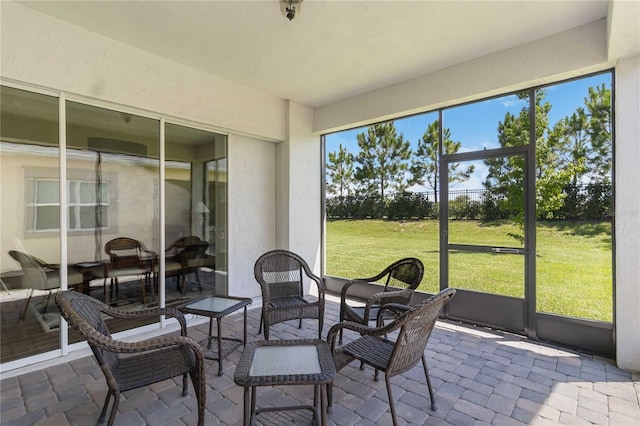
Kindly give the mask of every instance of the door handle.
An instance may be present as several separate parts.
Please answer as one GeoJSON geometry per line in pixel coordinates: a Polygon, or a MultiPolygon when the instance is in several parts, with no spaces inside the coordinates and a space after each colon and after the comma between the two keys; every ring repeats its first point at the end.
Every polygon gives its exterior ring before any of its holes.
{"type": "Polygon", "coordinates": [[[525,251],[521,249],[513,248],[503,248],[497,247],[491,249],[492,253],[501,254],[525,254],[525,251]]]}

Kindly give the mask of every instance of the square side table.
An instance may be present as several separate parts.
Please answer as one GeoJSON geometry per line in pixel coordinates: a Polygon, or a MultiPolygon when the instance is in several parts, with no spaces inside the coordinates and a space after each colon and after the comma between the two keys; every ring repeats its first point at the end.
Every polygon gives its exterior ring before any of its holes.
{"type": "Polygon", "coordinates": [[[307,340],[281,340],[252,342],[246,345],[237,367],[234,379],[235,383],[244,387],[244,425],[278,423],[285,421],[296,425],[303,421],[326,425],[326,385],[333,382],[336,372],[330,349],[325,341],[318,339],[307,340]],[[256,409],[256,386],[274,386],[276,385],[314,385],[314,399],[313,406],[309,405],[256,409]],[[320,407],[318,407],[318,394],[320,398],[320,407]]]}
{"type": "Polygon", "coordinates": [[[219,365],[218,376],[222,376],[222,360],[241,345],[246,345],[247,335],[247,306],[252,303],[252,299],[228,296],[221,296],[217,295],[204,297],[188,302],[178,308],[181,312],[205,316],[209,317],[209,332],[207,338],[199,342],[205,351],[205,358],[215,360],[217,360],[219,365]],[[244,308],[244,332],[243,339],[239,339],[222,336],[222,318],[242,308],[244,308]],[[213,335],[213,321],[215,317],[217,325],[217,335],[213,335]],[[212,341],[216,341],[217,345],[212,348],[212,341]]]}

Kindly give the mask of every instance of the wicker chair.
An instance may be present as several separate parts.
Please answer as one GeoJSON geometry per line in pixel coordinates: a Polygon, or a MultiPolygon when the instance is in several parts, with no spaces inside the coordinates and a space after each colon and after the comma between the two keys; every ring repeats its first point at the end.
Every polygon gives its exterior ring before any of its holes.
{"type": "MultiPolygon", "coordinates": [[[[60,265],[56,264],[50,264],[34,256],[19,251],[11,250],[8,254],[21,265],[23,275],[21,283],[22,287],[30,289],[29,295],[22,308],[19,319],[24,319],[29,305],[35,290],[48,290],[48,295],[42,309],[41,314],[45,314],[48,307],[52,292],[59,289],[61,285],[60,274],[60,265]]],[[[78,285],[83,283],[83,276],[71,267],[67,267],[67,278],[68,286],[78,285]]]]}
{"type": "MultiPolygon", "coordinates": [[[[424,265],[418,258],[404,258],[393,263],[377,275],[369,278],[363,278],[347,282],[341,289],[340,321],[346,320],[368,325],[370,321],[376,321],[379,307],[384,304],[392,303],[408,305],[415,289],[419,286],[424,274],[424,265]],[[359,284],[370,285],[370,283],[384,283],[383,290],[368,298],[364,306],[352,306],[347,303],[350,289],[359,284]]],[[[339,338],[342,344],[342,331],[339,338]]]]}
{"type": "MultiPolygon", "coordinates": [[[[352,361],[358,360],[375,368],[374,380],[378,380],[378,370],[385,372],[385,378],[393,425],[397,424],[395,409],[392,395],[390,379],[394,376],[410,370],[421,358],[430,396],[432,411],[436,410],[435,401],[424,354],[425,348],[437,319],[443,307],[455,295],[455,289],[446,289],[413,307],[396,304],[387,304],[380,308],[378,317],[380,325],[385,311],[389,310],[400,316],[386,326],[380,326],[375,328],[352,322],[347,321],[334,325],[329,331],[327,340],[332,350],[337,372],[352,361]],[[336,347],[336,337],[344,328],[358,332],[362,336],[342,346],[336,347]],[[388,340],[385,336],[399,330],[396,341],[388,340]]],[[[329,407],[332,405],[332,385],[327,387],[329,407]]]]}
{"type": "Polygon", "coordinates": [[[111,263],[107,266],[104,280],[105,294],[105,302],[109,305],[109,297],[115,282],[116,297],[118,293],[119,278],[127,276],[137,276],[142,277],[141,281],[142,287],[143,303],[146,304],[146,287],[149,282],[151,285],[152,299],[153,301],[155,286],[154,287],[155,278],[151,280],[157,261],[157,257],[156,253],[146,248],[142,242],[128,237],[121,237],[110,240],[105,246],[105,252],[109,257],[111,263]],[[110,280],[111,288],[108,292],[106,283],[108,277],[110,280]]]}
{"type": "Polygon", "coordinates": [[[142,311],[126,312],[114,309],[93,298],[74,291],[66,291],[57,293],[56,302],[62,315],[80,335],[86,339],[106,379],[109,388],[99,420],[100,424],[104,421],[108,405],[113,395],[114,401],[110,414],[108,425],[113,425],[117,410],[121,392],[141,387],[177,376],[183,375],[183,396],[187,395],[188,386],[187,373],[191,376],[198,404],[198,426],[204,425],[204,412],[206,396],[206,379],[204,365],[204,355],[200,345],[187,336],[186,322],[182,313],[172,308],[151,309],[142,311]],[[103,315],[124,319],[133,319],[148,316],[168,315],[177,319],[181,327],[181,336],[164,336],[137,342],[125,342],[112,339],[103,319],[103,315]]]}
{"type": "Polygon", "coordinates": [[[297,254],[284,250],[275,250],[266,253],[259,257],[255,264],[254,271],[255,277],[261,287],[263,304],[259,332],[264,328],[264,339],[269,340],[269,329],[271,325],[293,319],[299,319],[299,327],[301,327],[303,318],[319,319],[318,338],[321,338],[323,323],[325,299],[325,288],[323,280],[312,273],[306,262],[297,254]],[[305,276],[318,286],[318,301],[310,301],[304,298],[303,287],[305,276]]]}

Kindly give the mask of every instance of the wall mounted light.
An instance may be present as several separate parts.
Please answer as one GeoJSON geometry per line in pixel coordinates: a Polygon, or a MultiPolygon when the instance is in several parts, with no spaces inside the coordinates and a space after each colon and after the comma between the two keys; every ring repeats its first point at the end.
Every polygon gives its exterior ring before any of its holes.
{"type": "Polygon", "coordinates": [[[281,13],[287,18],[291,21],[300,13],[301,4],[303,0],[279,0],[280,2],[281,13]]]}

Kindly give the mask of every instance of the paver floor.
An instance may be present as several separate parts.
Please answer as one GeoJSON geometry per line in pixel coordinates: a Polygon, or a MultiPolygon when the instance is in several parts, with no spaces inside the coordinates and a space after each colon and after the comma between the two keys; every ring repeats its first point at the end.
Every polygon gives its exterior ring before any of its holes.
{"type": "MultiPolygon", "coordinates": [[[[612,361],[549,345],[536,343],[519,336],[440,320],[431,336],[426,353],[438,410],[431,411],[425,379],[420,363],[411,370],[391,380],[400,424],[423,425],[484,425],[555,424],[640,425],[640,374],[619,370],[612,361]]],[[[106,394],[105,380],[93,357],[88,356],[0,381],[0,421],[1,425],[95,425],[106,394]]],[[[334,405],[329,411],[328,425],[386,425],[391,423],[384,378],[375,383],[372,369],[361,370],[356,362],[338,372],[334,385],[334,405]]],[[[193,389],[187,397],[181,397],[181,377],[123,393],[116,419],[117,425],[196,425],[197,415],[193,389]]],[[[207,361],[207,385],[206,425],[236,425],[242,423],[243,390],[233,383],[233,374],[241,353],[239,348],[225,360],[222,377],[217,376],[217,361],[207,361]]],[[[259,388],[257,406],[276,406],[310,402],[314,394],[310,386],[259,388]]],[[[272,326],[272,339],[314,338],[317,331],[317,321],[304,320],[302,329],[297,328],[297,320],[272,326]]],[[[242,336],[242,315],[234,314],[224,319],[225,335],[242,336]]],[[[258,340],[259,309],[251,309],[248,318],[249,340],[258,340]]],[[[330,326],[337,322],[339,305],[327,301],[324,336],[330,326]]],[[[209,331],[206,323],[189,328],[190,336],[200,340],[209,331]]]]}

